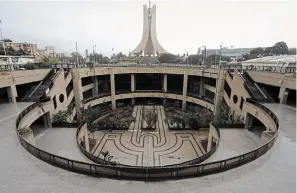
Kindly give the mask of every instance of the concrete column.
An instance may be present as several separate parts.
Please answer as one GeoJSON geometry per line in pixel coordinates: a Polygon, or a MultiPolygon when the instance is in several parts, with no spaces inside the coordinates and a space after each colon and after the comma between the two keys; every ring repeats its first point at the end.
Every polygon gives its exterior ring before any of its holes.
{"type": "Polygon", "coordinates": [[[111,91],[111,95],[112,109],[115,110],[116,108],[115,93],[115,84],[114,75],[114,71],[112,67],[110,70],[109,68],[110,72],[110,81],[111,91]]]}
{"type": "Polygon", "coordinates": [[[202,75],[201,77],[199,91],[199,97],[203,98],[205,95],[204,83],[205,84],[204,78],[202,75]]]}
{"type": "Polygon", "coordinates": [[[7,87],[7,92],[10,104],[11,103],[16,103],[16,97],[18,96],[17,93],[16,86],[14,85],[7,87]]]}
{"type": "Polygon", "coordinates": [[[82,90],[82,86],[81,79],[79,75],[79,69],[72,69],[71,72],[72,72],[73,90],[75,99],[76,113],[78,122],[80,122],[82,121],[82,117],[81,114],[80,109],[82,106],[83,95],[82,90]]]}
{"type": "Polygon", "coordinates": [[[135,81],[135,74],[131,74],[131,92],[135,92],[136,88],[135,81]]]}
{"type": "Polygon", "coordinates": [[[218,76],[219,76],[216,82],[216,88],[215,99],[214,114],[215,116],[218,115],[220,108],[221,105],[223,100],[224,92],[224,87],[225,79],[224,74],[225,76],[225,71],[223,70],[219,70],[219,72],[218,76]]]}
{"type": "Polygon", "coordinates": [[[167,92],[167,74],[164,74],[163,83],[163,92],[167,92]]]}
{"type": "Polygon", "coordinates": [[[93,76],[95,77],[92,77],[94,86],[92,90],[93,92],[93,97],[98,95],[98,80],[97,76],[93,76]]]}
{"type": "Polygon", "coordinates": [[[212,144],[213,138],[218,142],[219,138],[219,137],[217,133],[216,129],[211,123],[209,129],[208,141],[207,148],[207,152],[209,152],[211,150],[212,146],[213,142],[212,144]]]}
{"type": "Polygon", "coordinates": [[[279,94],[280,102],[280,104],[287,104],[288,94],[289,94],[288,89],[282,86],[281,86],[279,94]]]}
{"type": "Polygon", "coordinates": [[[252,114],[247,113],[245,119],[245,124],[244,129],[249,129],[247,130],[252,131],[253,125],[254,116],[250,115],[252,114]]]}
{"type": "Polygon", "coordinates": [[[41,117],[43,117],[44,127],[47,128],[51,128],[52,126],[50,112],[46,113],[41,117]]]}
{"type": "Polygon", "coordinates": [[[186,104],[187,90],[188,76],[187,72],[184,72],[183,88],[183,92],[182,103],[182,109],[183,111],[186,110],[186,104]]]}
{"type": "MultiPolygon", "coordinates": [[[[163,81],[163,92],[166,93],[167,93],[167,74],[164,74],[163,81]]],[[[163,105],[166,105],[166,99],[164,96],[163,101],[163,105]]]]}
{"type": "Polygon", "coordinates": [[[213,129],[210,125],[208,137],[207,149],[207,153],[208,152],[211,150],[212,146],[213,131],[213,129]]]}
{"type": "Polygon", "coordinates": [[[90,152],[89,138],[88,135],[87,124],[84,124],[83,128],[84,132],[84,138],[85,144],[85,148],[87,152],[90,152]]]}
{"type": "MultiPolygon", "coordinates": [[[[135,92],[136,88],[135,81],[135,74],[131,74],[131,91],[132,93],[135,92]]],[[[131,104],[134,105],[135,105],[135,98],[132,98],[131,100],[131,104]]]]}

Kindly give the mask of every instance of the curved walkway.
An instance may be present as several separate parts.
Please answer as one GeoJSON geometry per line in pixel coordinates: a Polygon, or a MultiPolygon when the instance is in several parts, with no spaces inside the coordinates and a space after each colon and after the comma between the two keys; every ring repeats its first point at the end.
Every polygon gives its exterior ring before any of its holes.
{"type": "MultiPolygon", "coordinates": [[[[162,192],[166,193],[181,192],[220,192],[224,193],[231,192],[259,192],[263,193],[292,192],[296,191],[295,183],[296,179],[295,171],[296,169],[296,160],[295,156],[296,144],[295,124],[296,120],[296,111],[280,105],[267,105],[279,116],[280,126],[280,130],[278,139],[272,149],[263,156],[252,162],[235,169],[216,174],[203,177],[173,181],[157,182],[121,181],[102,178],[94,178],[57,168],[39,160],[27,152],[18,142],[15,131],[15,120],[18,112],[30,104],[18,104],[17,106],[12,104],[0,106],[0,127],[1,131],[0,150],[1,156],[0,163],[0,193],[7,193],[17,192],[27,193],[70,192],[74,193],[89,192],[120,192],[125,193],[144,192],[162,192]]],[[[61,136],[62,141],[64,136],[61,136]]]]}

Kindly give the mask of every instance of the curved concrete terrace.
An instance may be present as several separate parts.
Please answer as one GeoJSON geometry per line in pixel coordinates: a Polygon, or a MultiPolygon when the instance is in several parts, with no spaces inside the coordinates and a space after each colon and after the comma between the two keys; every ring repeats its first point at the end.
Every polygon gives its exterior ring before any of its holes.
{"type": "Polygon", "coordinates": [[[30,104],[22,103],[18,103],[17,105],[7,104],[0,106],[0,116],[1,130],[0,151],[2,156],[0,168],[2,172],[0,176],[0,192],[26,192],[30,193],[39,192],[135,192],[197,192],[197,190],[204,192],[281,192],[296,192],[295,184],[296,178],[295,172],[296,168],[296,157],[295,159],[296,141],[295,127],[296,119],[296,111],[287,107],[280,105],[266,105],[279,117],[280,129],[278,139],[272,149],[263,156],[252,162],[235,169],[216,174],[203,177],[172,181],[153,183],[130,181],[122,181],[100,178],[94,178],[79,174],[70,172],[53,166],[39,160],[27,152],[18,142],[15,132],[15,121],[17,113],[30,104]]]}

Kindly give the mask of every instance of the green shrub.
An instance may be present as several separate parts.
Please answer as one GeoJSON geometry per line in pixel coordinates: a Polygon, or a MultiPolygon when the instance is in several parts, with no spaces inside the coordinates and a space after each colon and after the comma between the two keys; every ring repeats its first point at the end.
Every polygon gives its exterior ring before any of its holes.
{"type": "Polygon", "coordinates": [[[69,119],[71,114],[68,110],[64,111],[60,110],[58,113],[53,115],[52,122],[55,123],[65,123],[69,122],[69,119]]]}

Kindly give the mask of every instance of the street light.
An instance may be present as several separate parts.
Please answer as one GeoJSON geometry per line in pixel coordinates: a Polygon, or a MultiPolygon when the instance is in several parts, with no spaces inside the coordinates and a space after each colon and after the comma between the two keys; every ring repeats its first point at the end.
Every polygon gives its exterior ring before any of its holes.
{"type": "MultiPolygon", "coordinates": [[[[6,50],[5,42],[4,41],[2,33],[1,27],[0,25],[0,30],[1,38],[4,50],[5,56],[7,55],[6,50]]],[[[2,24],[2,22],[0,19],[0,24],[2,24]]]]}
{"type": "Polygon", "coordinates": [[[222,51],[223,41],[220,46],[220,57],[219,64],[219,68],[221,68],[221,64],[222,56],[222,51]]]}
{"type": "MultiPolygon", "coordinates": [[[[10,64],[10,58],[9,57],[7,51],[6,53],[6,48],[2,33],[1,26],[0,27],[0,32],[2,43],[3,44],[4,52],[5,56],[8,56],[7,58],[8,64],[9,66],[10,64]]],[[[0,20],[0,24],[2,24],[2,20],[0,20]]]]}
{"type": "Polygon", "coordinates": [[[204,48],[204,54],[203,52],[202,50],[202,55],[203,59],[202,64],[204,67],[206,60],[206,46],[205,45],[200,48],[204,48]]]}

